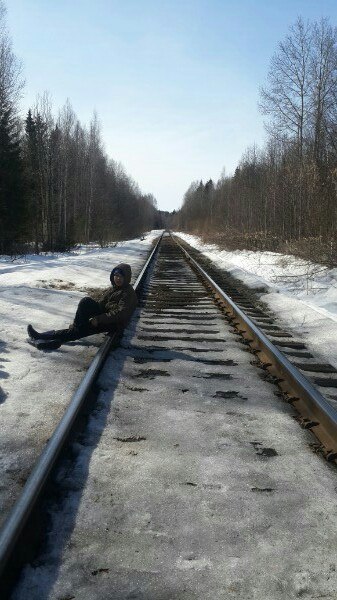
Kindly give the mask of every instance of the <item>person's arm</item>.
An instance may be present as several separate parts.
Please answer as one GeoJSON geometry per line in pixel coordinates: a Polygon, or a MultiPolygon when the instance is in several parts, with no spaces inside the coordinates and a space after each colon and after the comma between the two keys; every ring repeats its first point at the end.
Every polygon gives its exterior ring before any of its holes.
{"type": "Polygon", "coordinates": [[[108,288],[103,291],[98,299],[97,300],[103,312],[105,311],[106,304],[107,304],[111,295],[111,287],[108,288]]]}
{"type": "Polygon", "coordinates": [[[125,326],[137,305],[137,298],[133,288],[131,288],[123,293],[118,302],[114,303],[107,303],[106,312],[90,319],[90,322],[93,327],[108,327],[114,325],[120,325],[125,326]]]}

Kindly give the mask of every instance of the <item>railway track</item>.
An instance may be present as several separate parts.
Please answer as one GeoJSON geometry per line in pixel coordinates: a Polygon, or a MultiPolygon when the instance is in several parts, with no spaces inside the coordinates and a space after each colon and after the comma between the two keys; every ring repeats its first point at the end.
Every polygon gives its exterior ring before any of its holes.
{"type": "MultiPolygon", "coordinates": [[[[185,250],[166,235],[136,284],[143,289],[139,308],[120,345],[111,355],[111,340],[103,346],[63,420],[32,475],[0,538],[1,583],[4,596],[12,589],[15,574],[23,560],[32,560],[31,555],[20,556],[23,545],[27,550],[46,498],[54,504],[53,515],[38,563],[46,598],[113,598],[173,598],[180,599],[240,597],[287,598],[317,584],[328,598],[335,580],[332,570],[327,583],[315,566],[315,583],[300,582],[306,559],[324,555],[327,547],[336,548],[337,530],[332,518],[327,518],[322,530],[330,536],[314,547],[310,542],[318,510],[328,506],[335,489],[335,471],[310,451],[310,447],[334,461],[337,453],[334,371],[327,365],[318,365],[301,342],[274,324],[270,315],[266,316],[261,305],[232,287],[230,299],[185,250]],[[268,547],[275,560],[268,515],[280,491],[282,499],[276,529],[288,523],[282,541],[277,538],[278,550],[300,552],[291,567],[286,556],[282,586],[277,566],[274,578],[266,583],[257,573],[267,567],[268,547]],[[315,485],[306,477],[308,466],[326,471],[315,485]],[[314,486],[316,496],[321,491],[320,505],[303,508],[314,486]],[[258,555],[259,569],[255,560],[257,538],[263,546],[258,555]],[[302,532],[298,547],[293,545],[294,531],[302,532]],[[54,571],[46,583],[51,554],[54,571]],[[293,406],[297,409],[302,430],[295,421],[293,406]],[[288,513],[301,505],[301,515],[288,513]],[[85,405],[88,418],[78,417],[85,405]],[[274,475],[275,462],[282,475],[274,475]],[[295,480],[289,480],[287,469],[293,474],[295,480]],[[328,391],[327,398],[320,393],[323,388],[328,391]],[[96,502],[98,516],[92,517],[96,502]],[[78,552],[82,566],[77,570],[78,552]],[[71,438],[70,450],[63,449],[71,438]],[[71,433],[76,422],[77,433],[71,433]]],[[[42,598],[31,566],[14,593],[14,598],[42,598]]]]}
{"type": "Polygon", "coordinates": [[[278,323],[276,317],[269,308],[260,298],[260,294],[265,292],[265,288],[255,291],[248,287],[242,282],[234,278],[227,272],[217,267],[199,251],[192,247],[180,238],[179,243],[188,253],[208,274],[212,279],[235,303],[271,340],[275,345],[279,347],[296,368],[303,372],[336,409],[337,405],[337,371],[334,366],[318,359],[309,351],[302,339],[294,338],[293,334],[278,323]]]}

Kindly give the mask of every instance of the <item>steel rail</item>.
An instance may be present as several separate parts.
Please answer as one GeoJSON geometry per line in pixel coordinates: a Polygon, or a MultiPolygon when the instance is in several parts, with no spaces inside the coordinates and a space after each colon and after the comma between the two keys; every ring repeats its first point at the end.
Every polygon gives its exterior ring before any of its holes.
{"type": "MultiPolygon", "coordinates": [[[[96,354],[72,399],[66,411],[26,482],[22,492],[2,528],[0,532],[0,596],[8,585],[7,580],[6,567],[13,558],[19,538],[26,524],[44,490],[50,474],[68,438],[72,428],[84,404],[90,390],[100,371],[109,352],[118,339],[116,333],[106,339],[96,354]]],[[[162,233],[147,260],[133,287],[137,292],[157,251],[163,235],[162,233]]]]}
{"type": "Polygon", "coordinates": [[[324,452],[328,460],[337,460],[337,411],[314,386],[287,358],[257,326],[213,280],[190,254],[183,247],[172,233],[172,238],[184,253],[186,258],[212,289],[219,300],[226,309],[227,313],[231,316],[240,332],[249,343],[252,349],[257,353],[261,362],[265,364],[269,372],[278,379],[278,384],[305,419],[304,423],[305,427],[313,432],[324,446],[324,452]]]}

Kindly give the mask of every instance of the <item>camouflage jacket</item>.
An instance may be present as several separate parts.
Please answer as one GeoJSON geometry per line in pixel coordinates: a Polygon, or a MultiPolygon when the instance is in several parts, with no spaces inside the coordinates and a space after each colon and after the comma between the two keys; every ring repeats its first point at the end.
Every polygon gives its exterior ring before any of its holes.
{"type": "Polygon", "coordinates": [[[102,310],[102,314],[98,315],[95,320],[99,328],[103,327],[116,326],[125,327],[137,305],[137,296],[130,282],[131,278],[131,267],[127,264],[123,263],[115,267],[122,270],[124,274],[124,285],[120,288],[114,284],[109,288],[95,298],[98,302],[102,310]]]}

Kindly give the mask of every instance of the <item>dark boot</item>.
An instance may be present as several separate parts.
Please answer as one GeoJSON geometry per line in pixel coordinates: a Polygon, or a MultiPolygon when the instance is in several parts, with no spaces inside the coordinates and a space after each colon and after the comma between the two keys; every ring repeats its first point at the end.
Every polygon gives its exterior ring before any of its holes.
{"type": "Polygon", "coordinates": [[[87,331],[83,331],[79,329],[73,325],[72,325],[65,329],[57,330],[54,333],[53,339],[59,340],[62,343],[70,342],[79,339],[88,335],[87,331]]]}
{"type": "Polygon", "coordinates": [[[42,332],[40,333],[35,330],[31,324],[29,324],[27,328],[27,332],[29,336],[32,340],[49,340],[54,339],[55,334],[55,330],[48,331],[46,332],[42,332]]]}
{"type": "Polygon", "coordinates": [[[62,344],[63,343],[59,340],[55,339],[38,339],[40,340],[36,340],[33,342],[34,346],[40,350],[55,350],[59,348],[62,344]]]}

